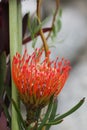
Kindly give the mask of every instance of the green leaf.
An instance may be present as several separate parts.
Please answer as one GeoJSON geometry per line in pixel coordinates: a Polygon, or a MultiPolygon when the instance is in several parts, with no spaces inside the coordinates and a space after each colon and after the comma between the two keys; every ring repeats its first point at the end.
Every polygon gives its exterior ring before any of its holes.
{"type": "Polygon", "coordinates": [[[42,130],[43,126],[45,125],[49,117],[50,113],[52,110],[53,100],[53,96],[52,96],[49,103],[47,111],[44,118],[43,119],[38,129],[38,130],[42,130]]]}
{"type": "MultiPolygon", "coordinates": [[[[59,124],[64,120],[57,120],[59,121],[54,121],[46,123],[45,125],[50,126],[48,125],[52,126],[50,125],[55,125],[59,124]]],[[[47,130],[49,130],[48,128],[47,130]]]]}
{"type": "Polygon", "coordinates": [[[54,24],[53,29],[53,36],[56,36],[56,26],[54,24]]]}
{"type": "Polygon", "coordinates": [[[12,98],[12,102],[15,109],[18,115],[19,119],[19,120],[22,124],[25,129],[26,127],[25,121],[24,121],[20,111],[16,104],[14,100],[12,98]]]}
{"type": "Polygon", "coordinates": [[[53,28],[51,38],[53,42],[54,38],[57,38],[55,37],[59,34],[57,33],[60,32],[62,25],[61,19],[62,13],[62,9],[60,8],[59,7],[58,14],[56,17],[56,18],[53,28]]]}
{"type": "Polygon", "coordinates": [[[55,119],[51,121],[46,123],[45,125],[49,125],[47,126],[52,125],[56,125],[62,122],[64,120],[62,119],[68,116],[77,110],[84,102],[85,98],[82,98],[84,99],[80,100],[78,104],[77,104],[71,109],[67,112],[59,116],[59,115],[58,113],[58,117],[55,119]]]}
{"type": "MultiPolygon", "coordinates": [[[[39,31],[46,22],[47,24],[47,22],[50,17],[46,17],[41,23],[37,23],[39,24],[35,26],[35,33],[34,31],[35,34],[39,32],[39,31]]],[[[37,20],[38,22],[38,18],[36,18],[37,20]]]]}
{"type": "Polygon", "coordinates": [[[58,117],[54,120],[51,122],[53,123],[57,122],[68,116],[74,112],[81,107],[85,100],[85,98],[84,98],[78,102],[75,106],[65,113],[59,116],[58,114],[58,117]]]}
{"type": "Polygon", "coordinates": [[[62,24],[61,19],[58,19],[57,22],[57,27],[56,25],[57,29],[57,33],[58,32],[61,30],[62,24]]]}
{"type": "Polygon", "coordinates": [[[59,8],[58,15],[60,17],[62,17],[62,10],[63,9],[59,8]]]}
{"type": "Polygon", "coordinates": [[[54,100],[52,110],[49,120],[50,121],[55,118],[56,113],[57,109],[57,103],[58,105],[57,100],[56,98],[55,101],[54,100]]]}
{"type": "Polygon", "coordinates": [[[6,73],[6,56],[5,52],[2,52],[0,55],[0,96],[1,96],[4,89],[4,84],[6,73]]]}
{"type": "Polygon", "coordinates": [[[33,18],[31,22],[30,16],[29,14],[28,21],[28,27],[31,37],[34,42],[31,43],[33,43],[32,47],[34,48],[36,43],[36,39],[35,41],[36,37],[35,36],[37,35],[42,27],[47,21],[49,17],[45,18],[45,20],[44,20],[40,23],[38,23],[38,18],[36,17],[34,17],[34,20],[33,18]]]}
{"type": "Polygon", "coordinates": [[[50,115],[49,120],[46,127],[46,130],[50,130],[48,129],[50,128],[52,124],[50,123],[52,119],[53,120],[54,119],[56,114],[57,108],[58,102],[57,104],[57,99],[55,99],[55,101],[53,103],[52,110],[50,115]]]}
{"type": "Polygon", "coordinates": [[[37,39],[35,39],[37,38],[33,39],[32,46],[34,49],[36,44],[37,39]]]}

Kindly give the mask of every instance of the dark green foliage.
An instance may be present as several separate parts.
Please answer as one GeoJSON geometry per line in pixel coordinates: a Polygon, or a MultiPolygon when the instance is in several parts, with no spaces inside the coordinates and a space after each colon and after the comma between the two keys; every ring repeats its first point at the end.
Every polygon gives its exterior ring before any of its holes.
{"type": "Polygon", "coordinates": [[[2,52],[0,55],[0,96],[2,97],[3,96],[4,86],[5,79],[6,73],[6,56],[5,52],[2,52]]]}

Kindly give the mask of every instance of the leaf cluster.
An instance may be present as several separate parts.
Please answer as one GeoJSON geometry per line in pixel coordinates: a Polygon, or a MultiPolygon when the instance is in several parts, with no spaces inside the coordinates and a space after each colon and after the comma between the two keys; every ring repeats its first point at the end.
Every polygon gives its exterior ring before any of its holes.
{"type": "MultiPolygon", "coordinates": [[[[36,125],[32,125],[32,123],[28,126],[26,126],[26,122],[23,118],[19,109],[16,104],[14,100],[12,98],[12,103],[18,115],[19,121],[20,123],[21,121],[20,126],[20,130],[32,130],[30,129],[35,130],[42,130],[44,126],[45,128],[45,130],[49,130],[52,125],[57,125],[61,123],[63,123],[61,122],[65,119],[64,118],[70,115],[81,107],[85,100],[85,98],[84,98],[77,103],[76,105],[66,112],[60,115],[61,114],[56,114],[57,110],[58,103],[57,105],[58,102],[56,98],[55,101],[53,97],[51,97],[50,101],[47,108],[46,112],[42,120],[39,122],[40,119],[40,115],[38,118],[37,125],[37,128],[36,125]]],[[[6,112],[7,114],[5,115],[8,115],[8,112],[6,112]]]]}

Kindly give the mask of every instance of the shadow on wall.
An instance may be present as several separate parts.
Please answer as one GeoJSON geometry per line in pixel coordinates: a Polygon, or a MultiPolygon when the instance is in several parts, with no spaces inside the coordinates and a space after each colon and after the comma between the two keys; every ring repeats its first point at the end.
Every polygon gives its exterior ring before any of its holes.
{"type": "MultiPolygon", "coordinates": [[[[74,66],[72,66],[72,70],[65,86],[58,99],[59,99],[58,112],[61,113],[65,112],[66,111],[78,102],[81,98],[86,97],[87,99],[87,28],[86,30],[87,24],[87,8],[86,10],[87,4],[87,0],[65,0],[61,0],[61,4],[63,12],[62,17],[62,28],[55,41],[56,45],[55,43],[56,48],[53,48],[52,51],[52,58],[56,59],[55,58],[56,56],[68,58],[74,66]],[[59,41],[61,40],[59,39],[64,39],[61,44],[59,41]]],[[[64,119],[64,122],[57,126],[52,127],[51,130],[55,130],[59,129],[63,130],[67,129],[68,130],[86,130],[87,128],[87,100],[86,100],[83,106],[77,111],[70,116],[64,119]]],[[[46,5],[44,5],[45,14],[46,16],[50,13],[51,15],[51,12],[54,7],[54,6],[52,3],[51,8],[51,10],[48,7],[48,11],[46,10],[45,9],[46,5]],[[52,4],[53,5],[53,8],[52,8],[52,4]]],[[[49,0],[51,1],[53,2],[53,0],[49,0]]],[[[48,5],[50,6],[49,2],[48,5]]]]}

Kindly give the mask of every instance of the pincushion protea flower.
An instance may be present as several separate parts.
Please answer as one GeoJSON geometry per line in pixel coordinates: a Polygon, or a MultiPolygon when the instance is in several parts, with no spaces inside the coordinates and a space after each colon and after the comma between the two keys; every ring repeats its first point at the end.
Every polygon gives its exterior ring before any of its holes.
{"type": "MultiPolygon", "coordinates": [[[[64,85],[67,79],[69,73],[70,67],[70,63],[67,61],[63,59],[62,60],[58,62],[58,58],[54,61],[49,61],[48,63],[48,58],[47,56],[42,62],[41,60],[40,62],[43,51],[39,50],[41,49],[36,49],[34,53],[32,55],[28,55],[26,49],[23,56],[21,58],[21,55],[17,53],[16,52],[16,56],[13,57],[12,66],[12,73],[13,79],[15,83],[19,93],[21,100],[22,98],[23,103],[27,105],[33,109],[34,108],[41,108],[45,106],[49,101],[52,95],[57,96],[60,92],[64,85]]],[[[48,56],[49,56],[50,53],[48,51],[48,56]]]]}

